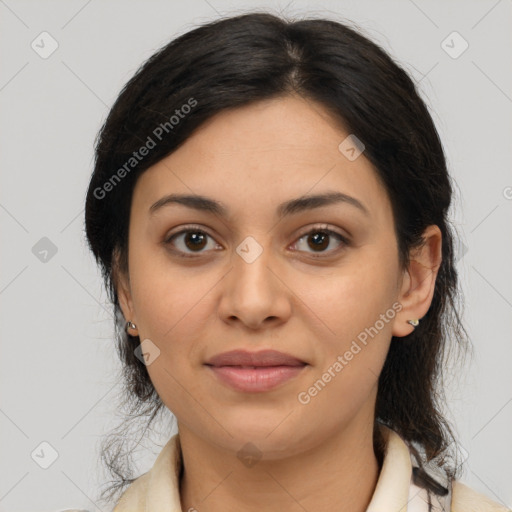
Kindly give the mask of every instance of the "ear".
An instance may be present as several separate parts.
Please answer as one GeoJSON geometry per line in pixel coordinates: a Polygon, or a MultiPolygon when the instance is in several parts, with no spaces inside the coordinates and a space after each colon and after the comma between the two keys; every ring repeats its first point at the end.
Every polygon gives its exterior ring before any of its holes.
{"type": "Polygon", "coordinates": [[[442,259],[442,233],[437,225],[429,225],[422,235],[424,242],[420,247],[413,250],[410,255],[410,262],[402,277],[401,287],[398,300],[402,308],[395,318],[392,332],[393,336],[400,337],[406,336],[414,330],[413,326],[407,323],[408,320],[420,319],[429,311],[434,292],[436,280],[442,259]]]}
{"type": "Polygon", "coordinates": [[[130,321],[137,325],[137,321],[133,303],[128,272],[121,268],[119,251],[116,248],[113,255],[112,264],[112,276],[114,285],[116,290],[123,315],[126,321],[130,321]]]}

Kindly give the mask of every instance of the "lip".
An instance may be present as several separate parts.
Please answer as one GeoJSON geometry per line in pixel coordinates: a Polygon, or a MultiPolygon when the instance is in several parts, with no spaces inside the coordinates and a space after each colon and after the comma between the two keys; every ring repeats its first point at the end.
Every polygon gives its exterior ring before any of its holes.
{"type": "Polygon", "coordinates": [[[258,367],[281,366],[303,366],[305,362],[289,354],[273,350],[264,350],[256,352],[252,352],[245,350],[235,350],[218,354],[209,359],[206,364],[216,367],[225,366],[254,366],[258,367]]]}
{"type": "Polygon", "coordinates": [[[204,365],[221,381],[237,391],[251,393],[264,392],[275,388],[300,374],[307,365],[307,363],[291,355],[273,350],[266,350],[258,352],[251,352],[243,350],[236,350],[215,355],[204,365]]]}

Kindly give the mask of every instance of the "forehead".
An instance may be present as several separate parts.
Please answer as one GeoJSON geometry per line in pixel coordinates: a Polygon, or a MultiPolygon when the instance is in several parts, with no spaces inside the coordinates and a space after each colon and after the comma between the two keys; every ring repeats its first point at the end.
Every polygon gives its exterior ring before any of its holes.
{"type": "Polygon", "coordinates": [[[226,155],[235,155],[239,153],[249,156],[253,153],[262,158],[264,153],[268,153],[265,157],[270,159],[274,156],[279,159],[283,153],[289,155],[296,153],[298,158],[325,162],[329,161],[333,154],[337,155],[340,138],[349,135],[343,127],[321,104],[296,96],[284,96],[261,101],[234,109],[224,110],[207,121],[188,139],[198,148],[203,148],[207,154],[221,158],[226,155]]]}
{"type": "Polygon", "coordinates": [[[178,192],[217,197],[225,203],[247,208],[255,202],[268,206],[307,194],[335,190],[356,197],[376,210],[389,208],[387,195],[373,167],[362,153],[357,159],[349,159],[341,150],[350,134],[322,105],[296,97],[280,97],[221,112],[204,123],[175,151],[149,169],[139,178],[134,195],[134,203],[143,204],[146,209],[166,193],[178,192]]]}

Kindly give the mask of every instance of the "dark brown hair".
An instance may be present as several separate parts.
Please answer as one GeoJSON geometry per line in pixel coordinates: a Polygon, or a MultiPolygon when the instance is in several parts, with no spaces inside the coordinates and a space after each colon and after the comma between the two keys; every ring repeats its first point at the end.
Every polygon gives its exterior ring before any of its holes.
{"type": "MultiPolygon", "coordinates": [[[[145,366],[133,353],[141,340],[124,332],[113,272],[114,255],[119,255],[119,271],[128,273],[128,231],[132,193],[138,177],[148,168],[175,150],[203,123],[220,111],[287,94],[297,94],[322,105],[365,144],[365,155],[373,165],[391,200],[401,265],[408,266],[410,250],[422,244],[422,233],[428,225],[436,224],[442,232],[442,260],[430,309],[413,333],[404,338],[393,338],[378,384],[375,420],[395,430],[417,454],[419,469],[414,472],[418,483],[439,494],[447,492],[429,476],[428,465],[433,461],[444,470],[448,482],[457,475],[458,467],[449,457],[456,445],[448,422],[440,410],[444,402],[443,367],[447,347],[462,347],[467,340],[458,313],[458,288],[453,236],[448,217],[452,194],[452,183],[447,170],[445,155],[433,121],[411,78],[384,50],[347,24],[325,19],[288,20],[266,13],[251,13],[223,19],[199,27],[173,40],[149,58],[123,88],[98,135],[95,164],[86,199],[85,224],[89,245],[101,269],[116,314],[118,349],[123,366],[125,400],[123,404],[127,419],[148,418],[147,429],[163,405],[152,384],[145,366]],[[133,154],[152,137],[160,125],[162,137],[143,159],[132,161],[133,154]]],[[[130,421],[126,421],[102,445],[102,458],[117,480],[101,495],[111,498],[133,480],[129,449],[123,452],[123,445],[139,442],[128,436],[130,421]]],[[[374,442],[377,456],[382,463],[382,439],[375,427],[374,442]]]]}

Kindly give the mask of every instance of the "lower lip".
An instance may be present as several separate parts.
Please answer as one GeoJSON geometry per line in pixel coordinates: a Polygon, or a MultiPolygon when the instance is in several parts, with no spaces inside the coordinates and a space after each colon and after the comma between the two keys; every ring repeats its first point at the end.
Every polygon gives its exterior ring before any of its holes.
{"type": "Polygon", "coordinates": [[[222,367],[208,366],[221,381],[238,391],[245,392],[261,392],[268,391],[289,380],[298,375],[304,369],[306,365],[299,366],[279,366],[252,368],[245,368],[233,366],[220,366],[222,367]]]}

